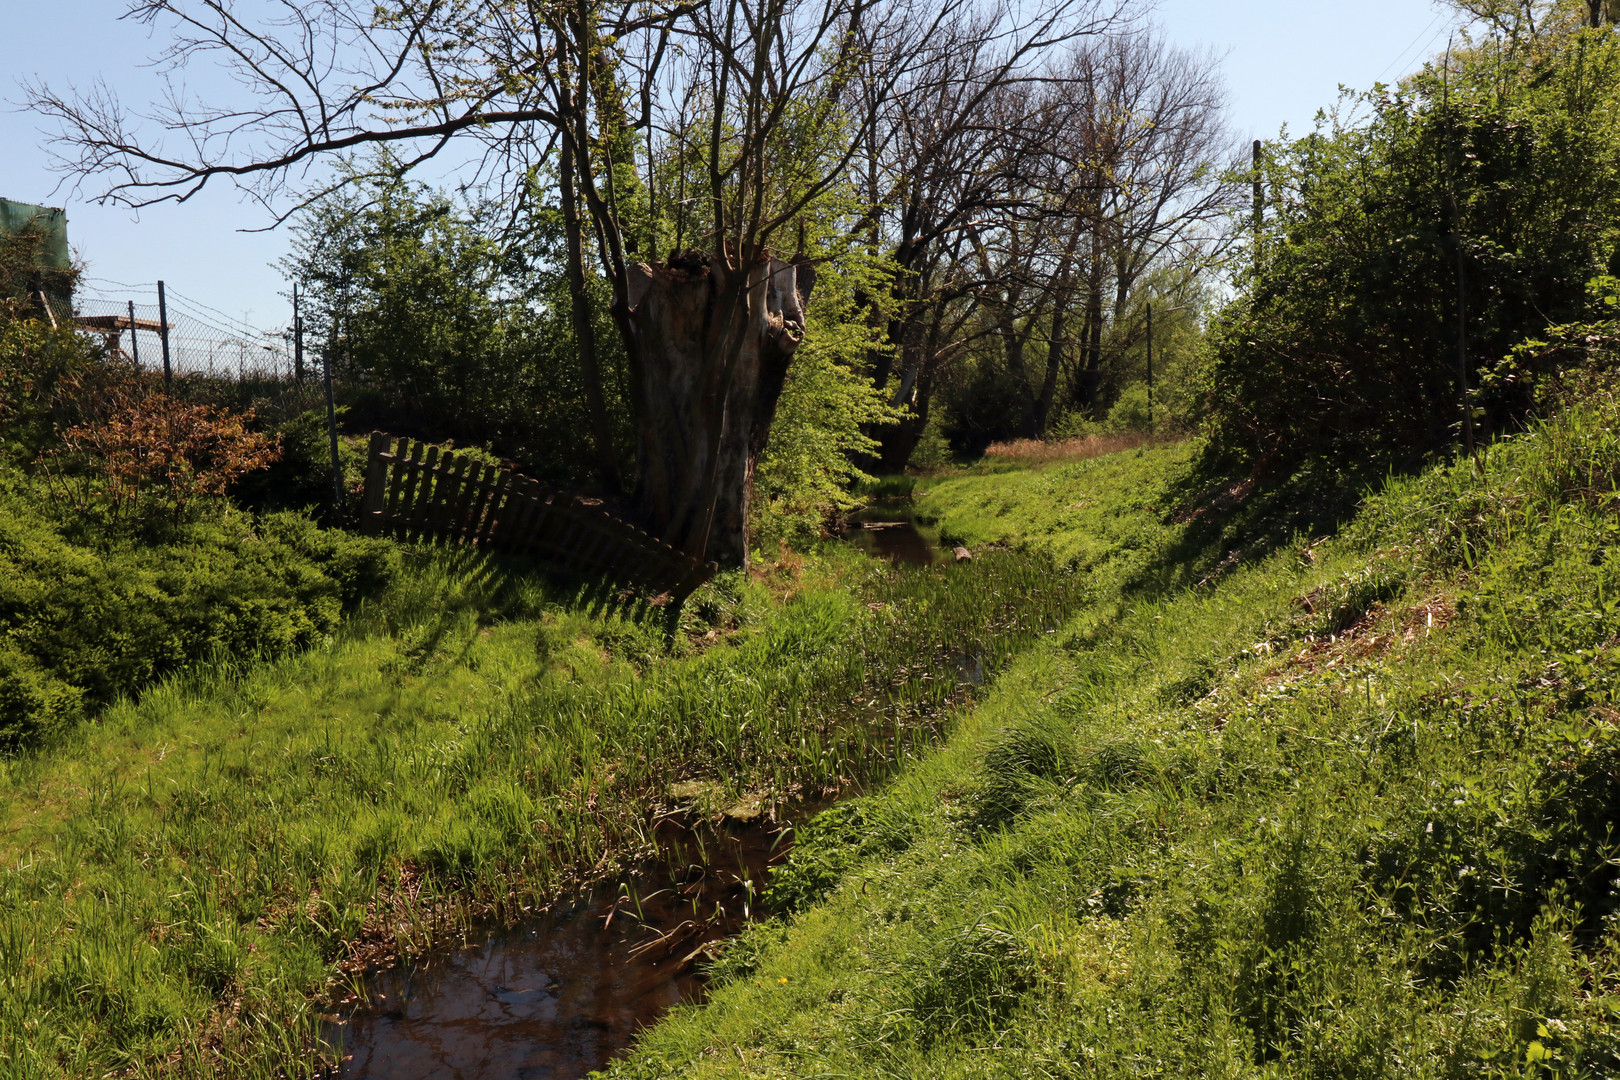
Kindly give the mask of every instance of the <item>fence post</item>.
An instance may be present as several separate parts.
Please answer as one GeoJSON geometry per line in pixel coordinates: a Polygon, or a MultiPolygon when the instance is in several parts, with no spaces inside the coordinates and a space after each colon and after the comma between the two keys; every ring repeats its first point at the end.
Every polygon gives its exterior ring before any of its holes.
{"type": "Polygon", "coordinates": [[[135,307],[132,300],[128,302],[128,314],[131,337],[131,354],[135,367],[139,370],[140,362],[138,344],[138,334],[136,327],[135,307]]]}
{"type": "Polygon", "coordinates": [[[171,365],[169,327],[167,315],[165,284],[163,280],[158,280],[157,285],[158,292],[160,331],[165,387],[168,388],[172,382],[172,370],[171,365]]]}
{"type": "Polygon", "coordinates": [[[301,385],[304,377],[303,352],[303,330],[301,316],[299,286],[295,281],[293,289],[293,310],[294,364],[295,384],[301,385]]]}
{"type": "Polygon", "coordinates": [[[334,510],[341,512],[343,500],[343,482],[336,422],[332,379],[330,346],[326,346],[322,354],[324,383],[334,499],[334,510]]]}

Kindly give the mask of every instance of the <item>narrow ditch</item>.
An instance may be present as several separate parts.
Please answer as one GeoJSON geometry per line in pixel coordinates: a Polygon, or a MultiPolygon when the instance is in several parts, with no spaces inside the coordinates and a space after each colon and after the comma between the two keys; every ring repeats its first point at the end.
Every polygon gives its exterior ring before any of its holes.
{"type": "MultiPolygon", "coordinates": [[[[704,961],[756,914],[770,871],[790,849],[793,828],[837,800],[818,799],[777,806],[776,816],[747,821],[674,816],[657,823],[658,858],[636,874],[580,892],[515,927],[492,929],[481,941],[368,975],[363,1004],[326,1024],[325,1040],[345,1080],[473,1080],[574,1080],[602,1067],[632,1044],[636,1034],[680,1002],[702,999],[704,961]]],[[[904,499],[876,503],[851,521],[850,542],[893,563],[928,567],[938,555],[937,543],[916,524],[904,499]]],[[[969,694],[990,675],[984,659],[969,651],[940,656],[938,674],[969,694]]],[[[892,757],[899,749],[898,734],[884,746],[892,757]]],[[[879,709],[872,718],[879,730],[889,724],[879,709]]]]}
{"type": "Polygon", "coordinates": [[[326,1038],[345,1078],[400,1080],[429,1077],[474,1080],[571,1080],[601,1068],[676,1003],[701,998],[704,984],[701,961],[753,916],[771,866],[785,855],[793,827],[830,803],[797,803],[785,820],[714,823],[667,818],[658,824],[661,860],[641,874],[586,891],[515,927],[491,932],[481,942],[428,958],[425,962],[374,973],[368,980],[370,1004],[327,1026],[326,1038]]]}

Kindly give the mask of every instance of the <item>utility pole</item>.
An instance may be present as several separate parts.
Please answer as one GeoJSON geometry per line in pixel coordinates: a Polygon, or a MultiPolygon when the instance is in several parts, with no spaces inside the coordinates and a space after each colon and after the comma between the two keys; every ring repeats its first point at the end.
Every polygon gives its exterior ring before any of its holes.
{"type": "Polygon", "coordinates": [[[1455,136],[1449,105],[1449,70],[1452,46],[1449,41],[1443,72],[1443,101],[1442,106],[1447,138],[1445,169],[1447,194],[1453,230],[1457,303],[1457,367],[1465,449],[1476,469],[1480,466],[1476,454],[1468,365],[1466,328],[1467,307],[1464,252],[1460,209],[1456,196],[1456,169],[1450,145],[1455,136]]]}
{"type": "Polygon", "coordinates": [[[138,371],[140,363],[138,344],[138,336],[136,325],[135,307],[131,299],[128,303],[128,315],[131,338],[131,353],[133,361],[138,371]]]}
{"type": "Polygon", "coordinates": [[[160,279],[157,283],[159,307],[160,335],[162,354],[165,388],[168,389],[172,383],[172,374],[170,350],[169,322],[167,316],[165,282],[160,279]]]}
{"type": "Polygon", "coordinates": [[[1262,142],[1257,139],[1252,142],[1252,199],[1253,227],[1257,242],[1262,229],[1264,199],[1261,163],[1262,159],[1262,142]]]}
{"type": "Polygon", "coordinates": [[[294,364],[295,384],[301,385],[304,376],[303,353],[303,331],[301,315],[299,287],[295,281],[293,288],[293,304],[294,364]]]}

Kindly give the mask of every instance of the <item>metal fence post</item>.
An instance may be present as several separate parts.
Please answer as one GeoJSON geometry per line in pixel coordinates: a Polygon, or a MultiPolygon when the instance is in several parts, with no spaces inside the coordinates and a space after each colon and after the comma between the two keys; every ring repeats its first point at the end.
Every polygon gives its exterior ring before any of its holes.
{"type": "Polygon", "coordinates": [[[299,286],[295,281],[293,289],[294,382],[301,386],[304,376],[303,353],[303,330],[301,312],[299,286]]]}
{"type": "Polygon", "coordinates": [[[169,326],[167,316],[165,282],[160,279],[157,283],[158,292],[160,331],[165,387],[168,388],[172,382],[172,372],[170,354],[170,347],[169,326]]]}
{"type": "Polygon", "coordinates": [[[135,305],[131,299],[128,303],[129,326],[131,337],[131,354],[135,367],[139,370],[140,363],[138,343],[138,333],[136,327],[135,305]]]}
{"type": "Polygon", "coordinates": [[[334,499],[334,509],[341,511],[343,500],[343,482],[336,422],[332,377],[330,344],[322,352],[324,386],[326,403],[334,499]]]}

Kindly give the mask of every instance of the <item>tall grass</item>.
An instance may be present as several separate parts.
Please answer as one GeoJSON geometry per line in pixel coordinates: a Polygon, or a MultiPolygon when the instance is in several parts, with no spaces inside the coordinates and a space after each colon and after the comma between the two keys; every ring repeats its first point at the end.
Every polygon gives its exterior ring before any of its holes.
{"type": "Polygon", "coordinates": [[[201,670],[122,704],[58,744],[0,765],[0,1060],[13,1075],[310,1073],[319,1002],[339,994],[356,964],[456,939],[475,918],[520,916],[578,878],[603,874],[651,849],[652,823],[676,781],[699,779],[726,798],[774,802],[867,781],[936,737],[981,670],[995,671],[1079,604],[1085,584],[1041,558],[1000,553],[960,567],[890,569],[848,552],[774,569],[770,582],[729,576],[701,590],[677,625],[659,611],[621,612],[586,590],[570,593],[512,567],[460,554],[409,553],[410,571],[382,598],[367,603],[325,647],[271,664],[201,670]]]}
{"type": "Polygon", "coordinates": [[[991,459],[1017,462],[1032,466],[1039,466],[1059,462],[1083,460],[1134,449],[1154,441],[1154,436],[1145,432],[1122,432],[1115,434],[1094,434],[1054,440],[1022,439],[992,443],[985,449],[984,456],[991,459]]]}
{"type": "Polygon", "coordinates": [[[873,794],[806,828],[775,885],[799,914],[748,939],[705,1006],[676,1012],[608,1073],[618,1079],[693,1076],[1500,1078],[1620,1076],[1620,651],[1620,577],[1611,479],[1620,473],[1620,404],[1605,396],[1469,462],[1390,483],[1336,539],[1301,536],[1281,551],[1237,560],[1216,580],[1169,591],[1143,561],[1092,559],[1085,529],[1148,537],[1161,558],[1177,552],[1171,507],[1140,535],[1100,509],[1068,517],[1052,509],[1105,498],[1109,479],[1145,507],[1175,488],[1150,453],[1044,475],[1011,473],[998,494],[976,476],[936,485],[944,526],[969,512],[1027,546],[1049,545],[1097,567],[1095,602],[1013,666],[943,747],[873,794]]]}

